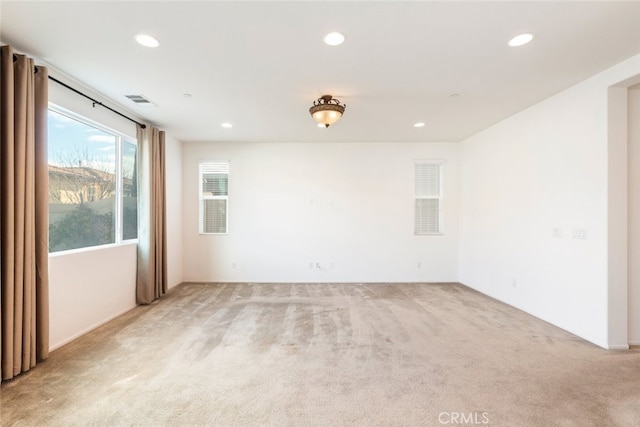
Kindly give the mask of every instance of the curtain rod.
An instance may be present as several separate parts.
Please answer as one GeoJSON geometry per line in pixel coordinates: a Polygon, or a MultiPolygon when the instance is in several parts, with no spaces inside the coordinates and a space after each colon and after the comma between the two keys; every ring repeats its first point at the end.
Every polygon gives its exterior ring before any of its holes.
{"type": "MultiPolygon", "coordinates": [[[[78,90],[73,88],[67,84],[62,82],[54,77],[48,76],[50,81],[51,80],[82,96],[92,101],[95,108],[96,104],[103,107],[112,112],[138,125],[143,129],[147,129],[147,125],[136,120],[134,120],[130,117],[125,115],[120,112],[115,110],[112,108],[105,105],[101,102],[90,97],[90,96],[83,93],[78,90]]],[[[13,57],[13,62],[17,62],[18,58],[14,52],[13,57]]],[[[38,73],[38,67],[34,68],[34,73],[38,73]]]]}
{"type": "MultiPolygon", "coordinates": [[[[97,100],[70,86],[55,78],[49,75],[48,78],[49,79],[80,95],[92,101],[93,103],[93,108],[97,104],[126,119],[141,126],[142,130],[146,128],[146,125],[135,120],[117,111],[97,100]]],[[[13,62],[17,62],[17,57],[14,53],[13,58],[13,62]]],[[[34,71],[36,74],[38,70],[36,67],[34,71]]]]}
{"type": "Polygon", "coordinates": [[[68,85],[53,77],[49,75],[48,78],[53,81],[78,94],[92,101],[93,103],[93,108],[97,104],[122,117],[126,119],[139,125],[142,129],[146,129],[146,125],[135,120],[115,110],[99,101],[68,85]]]}

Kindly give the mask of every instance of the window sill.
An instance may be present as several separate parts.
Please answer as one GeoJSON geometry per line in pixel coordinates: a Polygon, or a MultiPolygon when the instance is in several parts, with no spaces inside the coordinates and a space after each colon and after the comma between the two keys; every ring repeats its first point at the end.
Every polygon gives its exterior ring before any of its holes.
{"type": "Polygon", "coordinates": [[[49,253],[49,258],[54,257],[69,255],[80,253],[102,250],[104,250],[119,247],[133,245],[138,245],[138,239],[133,239],[117,243],[107,244],[103,245],[80,248],[54,252],[49,253]]]}

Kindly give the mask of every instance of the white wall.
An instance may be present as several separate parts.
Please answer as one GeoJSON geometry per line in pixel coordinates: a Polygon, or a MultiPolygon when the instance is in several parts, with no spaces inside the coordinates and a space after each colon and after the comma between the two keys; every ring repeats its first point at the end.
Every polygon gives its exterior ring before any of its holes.
{"type": "Polygon", "coordinates": [[[629,242],[628,265],[628,281],[629,285],[628,294],[628,308],[629,344],[640,345],[640,84],[628,91],[628,158],[629,166],[628,187],[629,201],[628,206],[629,242]]]}
{"type": "Polygon", "coordinates": [[[183,282],[183,259],[182,255],[183,249],[182,226],[182,144],[166,133],[166,139],[165,143],[166,155],[165,163],[166,171],[166,204],[167,226],[167,275],[168,287],[171,288],[183,282]]]}
{"type": "MultiPolygon", "coordinates": [[[[50,255],[50,348],[55,349],[94,328],[135,307],[136,244],[124,244],[50,255]]],[[[168,276],[169,287],[182,282],[182,234],[181,189],[181,144],[167,135],[167,198],[168,276]]],[[[49,101],[55,104],[124,134],[136,138],[135,124],[100,107],[93,108],[90,101],[53,82],[49,83],[49,101]]],[[[71,85],[100,100],[106,99],[75,82],[71,85]]],[[[63,79],[59,74],[51,73],[56,77],[63,79]]]]}
{"type": "Polygon", "coordinates": [[[608,234],[607,261],[608,281],[607,285],[608,319],[608,343],[616,343],[615,348],[628,348],[628,315],[627,308],[628,286],[628,268],[627,264],[628,248],[628,208],[627,204],[628,194],[628,170],[627,152],[628,148],[627,127],[627,117],[628,109],[627,96],[628,88],[619,86],[608,88],[607,123],[608,201],[608,234]]]}
{"type": "Polygon", "coordinates": [[[603,347],[626,348],[627,320],[616,316],[615,309],[626,311],[626,296],[610,305],[611,296],[620,297],[620,285],[626,290],[626,262],[622,273],[619,266],[609,264],[609,253],[624,252],[619,241],[610,241],[609,237],[620,230],[610,230],[609,217],[619,217],[618,211],[627,207],[609,205],[609,182],[620,179],[616,166],[626,169],[626,165],[609,165],[608,126],[608,88],[640,72],[640,54],[517,114],[468,139],[461,144],[461,204],[460,282],[550,322],[603,347]],[[584,231],[586,239],[573,238],[584,231]],[[625,332],[623,341],[619,339],[619,331],[625,332]]]}
{"type": "Polygon", "coordinates": [[[135,307],[136,244],[128,244],[120,246],[109,246],[98,249],[81,251],[67,254],[53,254],[49,256],[50,302],[50,348],[55,349],[72,340],[135,307]]]}
{"type": "Polygon", "coordinates": [[[356,143],[352,144],[292,143],[184,143],[183,148],[184,260],[184,281],[329,282],[457,282],[458,200],[457,144],[356,143]],[[446,160],[444,182],[444,236],[413,236],[414,161],[421,159],[442,159],[446,160]],[[198,235],[198,162],[204,160],[230,160],[229,235],[198,235]]]}

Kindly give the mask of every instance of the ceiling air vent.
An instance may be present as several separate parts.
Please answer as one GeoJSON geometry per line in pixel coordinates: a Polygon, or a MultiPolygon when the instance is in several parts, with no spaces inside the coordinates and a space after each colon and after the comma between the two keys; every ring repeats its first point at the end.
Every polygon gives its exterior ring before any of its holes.
{"type": "Polygon", "coordinates": [[[144,107],[155,107],[156,105],[145,97],[146,96],[140,95],[125,95],[125,96],[139,106],[144,107]]]}

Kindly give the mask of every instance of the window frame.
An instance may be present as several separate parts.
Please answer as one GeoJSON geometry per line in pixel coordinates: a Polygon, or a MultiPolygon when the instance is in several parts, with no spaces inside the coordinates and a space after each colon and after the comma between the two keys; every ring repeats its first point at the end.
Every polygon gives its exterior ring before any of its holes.
{"type": "MultiPolygon", "coordinates": [[[[49,252],[49,256],[92,250],[108,247],[130,244],[138,242],[138,237],[131,239],[124,239],[124,223],[123,219],[124,203],[123,147],[125,143],[133,144],[136,148],[136,163],[139,158],[137,138],[116,130],[57,104],[49,102],[47,112],[51,111],[87,126],[91,127],[115,137],[115,170],[116,188],[114,212],[114,242],[103,244],[63,250],[53,252],[49,252]]],[[[135,194],[139,194],[139,187],[135,194]]],[[[49,157],[46,158],[49,166],[49,157]]]]}
{"type": "Polygon", "coordinates": [[[227,160],[201,160],[198,165],[198,235],[229,235],[229,188],[230,162],[227,160]],[[204,202],[207,200],[225,200],[225,223],[224,232],[206,232],[204,228],[204,202]],[[223,173],[227,175],[226,195],[205,195],[203,185],[203,175],[207,172],[203,169],[208,166],[213,168],[218,167],[223,167],[225,171],[219,173],[223,173]]]}
{"type": "Polygon", "coordinates": [[[444,234],[443,208],[444,194],[444,169],[445,161],[440,159],[431,159],[427,160],[416,160],[414,163],[414,236],[435,236],[444,234]],[[437,211],[438,217],[437,231],[425,231],[421,232],[417,228],[418,221],[417,212],[418,200],[437,200],[438,207],[437,211]],[[418,194],[417,181],[418,183],[417,168],[420,165],[434,165],[438,167],[438,193],[434,194],[422,195],[418,194]]]}

